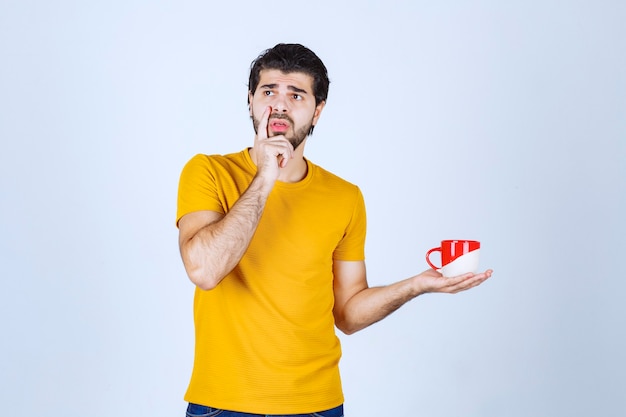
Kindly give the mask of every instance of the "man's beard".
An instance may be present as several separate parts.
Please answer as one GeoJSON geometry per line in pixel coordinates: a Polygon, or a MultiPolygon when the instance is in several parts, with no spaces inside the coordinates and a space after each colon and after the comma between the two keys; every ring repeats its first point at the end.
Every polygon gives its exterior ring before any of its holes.
{"type": "MultiPolygon", "coordinates": [[[[312,126],[313,118],[310,123],[300,128],[295,130],[293,135],[289,136],[285,135],[286,139],[290,142],[295,150],[306,138],[310,134],[312,130],[312,126]]],[[[271,115],[269,120],[276,119],[284,119],[288,121],[292,129],[295,129],[293,121],[290,117],[284,114],[271,115]]],[[[254,131],[258,134],[258,128],[260,121],[252,114],[251,118],[253,122],[254,131]]],[[[268,135],[269,133],[269,125],[268,127],[268,135]]]]}

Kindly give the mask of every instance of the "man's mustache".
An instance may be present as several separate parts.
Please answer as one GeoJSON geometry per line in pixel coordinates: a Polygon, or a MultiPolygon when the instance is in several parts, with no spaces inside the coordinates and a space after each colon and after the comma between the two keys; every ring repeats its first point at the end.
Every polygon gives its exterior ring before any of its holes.
{"type": "Polygon", "coordinates": [[[283,119],[289,121],[292,125],[293,123],[293,122],[291,118],[288,115],[280,113],[278,113],[270,115],[269,120],[276,119],[283,119]]]}

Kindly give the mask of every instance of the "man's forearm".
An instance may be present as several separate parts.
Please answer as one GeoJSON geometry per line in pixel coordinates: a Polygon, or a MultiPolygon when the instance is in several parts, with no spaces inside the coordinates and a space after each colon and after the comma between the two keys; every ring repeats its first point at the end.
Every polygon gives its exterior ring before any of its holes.
{"type": "Polygon", "coordinates": [[[430,269],[415,276],[384,287],[364,288],[355,292],[345,303],[342,307],[335,306],[335,315],[337,327],[345,333],[351,334],[364,328],[384,318],[417,296],[427,293],[444,293],[453,294],[468,290],[479,285],[486,280],[491,277],[493,271],[489,269],[483,272],[475,273],[468,273],[454,277],[444,277],[437,271],[430,269]]]}
{"type": "Polygon", "coordinates": [[[338,328],[347,334],[351,334],[363,329],[383,319],[420,294],[409,279],[386,286],[366,288],[353,296],[347,303],[343,311],[341,322],[337,324],[338,328]]]}
{"type": "Polygon", "coordinates": [[[206,290],[214,288],[238,263],[247,249],[258,225],[271,189],[262,179],[255,177],[247,189],[224,217],[217,221],[206,225],[181,246],[182,257],[190,279],[199,287],[206,290]]]}

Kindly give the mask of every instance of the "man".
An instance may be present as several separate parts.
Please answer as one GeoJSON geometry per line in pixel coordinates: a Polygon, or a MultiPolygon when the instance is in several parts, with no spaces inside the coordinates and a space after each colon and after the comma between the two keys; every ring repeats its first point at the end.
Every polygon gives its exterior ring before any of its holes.
{"type": "Polygon", "coordinates": [[[349,335],[382,319],[416,296],[429,292],[456,293],[478,285],[491,276],[491,271],[445,279],[434,269],[384,287],[370,288],[367,283],[364,259],[365,227],[365,205],[359,188],[304,159],[304,147],[325,106],[329,83],[326,67],[312,51],[299,44],[279,44],[260,55],[252,64],[249,82],[248,102],[255,133],[253,146],[238,153],[220,156],[197,155],[186,164],[180,179],[177,220],[181,255],[187,274],[196,287],[194,306],[196,341],[194,369],[185,399],[189,402],[188,415],[250,416],[257,415],[295,415],[335,417],[343,416],[343,397],[338,367],[341,350],[334,326],[349,335]]]}

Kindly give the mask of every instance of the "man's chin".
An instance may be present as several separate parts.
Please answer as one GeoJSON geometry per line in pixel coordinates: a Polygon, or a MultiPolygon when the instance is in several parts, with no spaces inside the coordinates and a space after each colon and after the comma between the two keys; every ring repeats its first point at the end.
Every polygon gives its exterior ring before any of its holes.
{"type": "Polygon", "coordinates": [[[268,131],[269,137],[279,136],[283,136],[290,142],[294,149],[294,150],[298,148],[305,140],[308,136],[300,136],[300,137],[293,135],[293,132],[285,131],[275,131],[269,128],[268,131]]]}
{"type": "Polygon", "coordinates": [[[290,138],[288,139],[289,141],[292,145],[295,151],[306,139],[306,136],[302,138],[290,138]]]}

